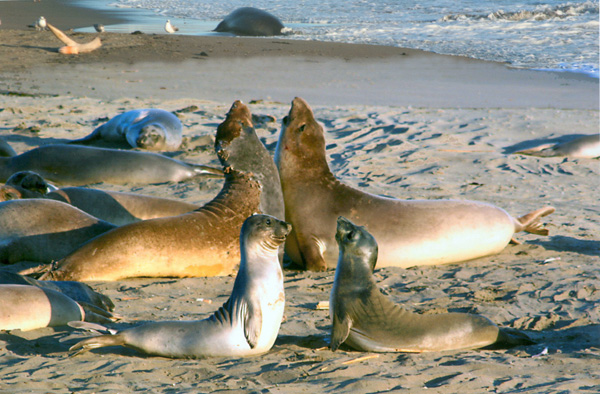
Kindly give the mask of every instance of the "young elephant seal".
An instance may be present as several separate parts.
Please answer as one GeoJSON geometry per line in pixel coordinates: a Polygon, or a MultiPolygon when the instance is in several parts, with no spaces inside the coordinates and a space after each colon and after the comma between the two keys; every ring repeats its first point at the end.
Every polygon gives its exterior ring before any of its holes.
{"type": "Polygon", "coordinates": [[[242,7],[233,11],[224,18],[213,31],[220,32],[232,33],[239,36],[272,36],[285,34],[286,30],[279,19],[266,11],[251,7],[242,7]]]}
{"type": "Polygon", "coordinates": [[[520,154],[544,157],[566,156],[572,158],[586,158],[591,159],[596,158],[600,158],[600,134],[593,134],[579,137],[565,142],[554,144],[544,144],[533,148],[515,152],[516,154],[520,154]]]}
{"type": "Polygon", "coordinates": [[[81,139],[71,141],[67,143],[84,145],[93,144],[99,141],[111,143],[126,143],[131,147],[154,151],[174,151],[180,147],[182,140],[182,131],[183,127],[179,118],[169,111],[158,109],[138,109],[125,112],[114,117],[94,130],[91,134],[81,139]]]}
{"type": "Polygon", "coordinates": [[[275,159],[280,175],[286,211],[286,220],[294,226],[285,247],[286,253],[294,262],[311,270],[322,270],[335,267],[338,257],[338,251],[334,236],[337,216],[343,215],[365,226],[378,240],[380,248],[379,266],[396,266],[403,267],[463,261],[497,253],[507,245],[515,232],[522,231],[546,235],[547,231],[538,222],[538,218],[554,211],[552,207],[542,208],[516,220],[500,208],[482,202],[449,200],[400,200],[375,196],[347,186],[335,178],[328,166],[323,129],[316,121],[308,104],[300,98],[295,98],[292,103],[289,115],[285,117],[276,150],[275,159]]]}
{"type": "Polygon", "coordinates": [[[478,348],[493,344],[499,340],[508,340],[498,327],[487,318],[472,314],[456,313],[421,315],[410,312],[393,303],[381,293],[372,276],[377,260],[377,243],[364,227],[357,226],[341,216],[337,222],[336,239],[339,245],[340,256],[335,275],[333,287],[330,297],[330,314],[332,322],[331,337],[331,348],[334,352],[343,343],[357,350],[376,352],[419,352],[442,351],[478,348]]]}
{"type": "Polygon", "coordinates": [[[252,215],[244,222],[240,235],[240,243],[241,255],[240,266],[229,300],[210,317],[200,321],[182,321],[156,322],[125,330],[115,335],[105,335],[84,340],[73,346],[71,350],[87,350],[100,347],[121,345],[134,348],[144,353],[172,358],[231,357],[239,357],[263,354],[269,350],[275,342],[283,315],[285,299],[284,295],[283,276],[277,256],[278,247],[283,243],[290,230],[290,225],[273,217],[266,215],[252,215]]]}

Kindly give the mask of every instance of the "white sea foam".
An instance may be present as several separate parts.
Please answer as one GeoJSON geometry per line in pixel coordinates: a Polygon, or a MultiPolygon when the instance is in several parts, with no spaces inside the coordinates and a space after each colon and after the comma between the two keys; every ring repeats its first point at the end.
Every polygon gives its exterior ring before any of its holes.
{"type": "MultiPolygon", "coordinates": [[[[569,2],[558,0],[515,0],[503,1],[501,7],[493,0],[440,0],[430,3],[413,0],[259,0],[249,1],[233,0],[117,0],[112,6],[151,10],[157,15],[173,18],[184,18],[192,26],[195,19],[205,26],[215,26],[225,16],[237,7],[250,6],[267,10],[278,17],[295,32],[294,38],[388,45],[416,48],[447,54],[463,55],[481,59],[507,62],[517,67],[542,69],[589,70],[588,74],[598,76],[598,58],[599,6],[597,1],[569,2]]],[[[210,28],[205,31],[189,30],[191,34],[210,34],[210,28]]]]}

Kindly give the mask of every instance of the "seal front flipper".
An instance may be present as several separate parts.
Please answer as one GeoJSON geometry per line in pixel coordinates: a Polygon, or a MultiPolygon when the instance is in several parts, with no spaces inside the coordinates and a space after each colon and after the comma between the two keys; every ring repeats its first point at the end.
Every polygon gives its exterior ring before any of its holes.
{"type": "Polygon", "coordinates": [[[307,239],[301,237],[299,233],[296,233],[296,238],[298,243],[299,249],[304,265],[305,269],[313,271],[323,271],[327,270],[327,264],[324,259],[323,254],[325,250],[325,244],[316,236],[312,235],[307,239]]]}
{"type": "Polygon", "coordinates": [[[331,336],[330,347],[332,351],[336,351],[342,343],[344,343],[349,335],[352,323],[348,316],[339,305],[333,313],[332,321],[331,336]]]}
{"type": "Polygon", "coordinates": [[[262,324],[262,312],[260,306],[257,301],[253,302],[244,298],[241,302],[241,311],[244,330],[245,337],[250,347],[253,348],[257,345],[260,336],[262,324]]]}

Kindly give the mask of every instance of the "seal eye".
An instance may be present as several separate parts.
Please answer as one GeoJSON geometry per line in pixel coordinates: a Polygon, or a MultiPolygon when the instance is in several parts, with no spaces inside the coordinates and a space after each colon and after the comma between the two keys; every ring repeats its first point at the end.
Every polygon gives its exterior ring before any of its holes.
{"type": "Polygon", "coordinates": [[[286,125],[287,125],[289,120],[288,116],[285,116],[283,119],[283,124],[286,125]]]}
{"type": "Polygon", "coordinates": [[[347,235],[347,239],[349,240],[353,240],[354,236],[354,231],[350,231],[347,235]]]}
{"type": "Polygon", "coordinates": [[[300,132],[303,132],[305,129],[306,124],[304,124],[300,126],[299,129],[300,132]]]}
{"type": "Polygon", "coordinates": [[[270,219],[266,219],[266,223],[269,227],[271,224],[271,220],[270,219]]]}

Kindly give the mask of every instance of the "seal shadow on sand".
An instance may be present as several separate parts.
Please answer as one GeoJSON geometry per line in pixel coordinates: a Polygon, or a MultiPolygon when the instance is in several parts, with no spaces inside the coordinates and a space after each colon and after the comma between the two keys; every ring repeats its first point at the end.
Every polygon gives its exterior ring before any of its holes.
{"type": "Polygon", "coordinates": [[[586,136],[586,134],[569,134],[553,138],[539,138],[523,141],[510,146],[504,147],[502,153],[507,154],[511,154],[525,150],[531,149],[543,145],[554,145],[571,141],[576,139],[582,137],[586,136]]]}
{"type": "Polygon", "coordinates": [[[14,143],[22,143],[26,145],[32,149],[36,148],[42,145],[57,144],[64,144],[67,140],[63,138],[54,138],[50,137],[48,138],[42,137],[35,135],[26,135],[31,133],[29,132],[15,132],[10,135],[4,135],[0,137],[9,144],[14,143]]]}
{"type": "Polygon", "coordinates": [[[585,240],[566,236],[557,235],[553,236],[546,240],[536,239],[527,242],[541,246],[545,249],[560,252],[573,252],[585,255],[600,257],[600,240],[585,240]]]}
{"type": "Polygon", "coordinates": [[[19,48],[30,49],[34,49],[45,50],[43,51],[58,53],[58,48],[56,47],[35,46],[33,45],[16,45],[0,44],[0,46],[8,48],[19,48]]]}

